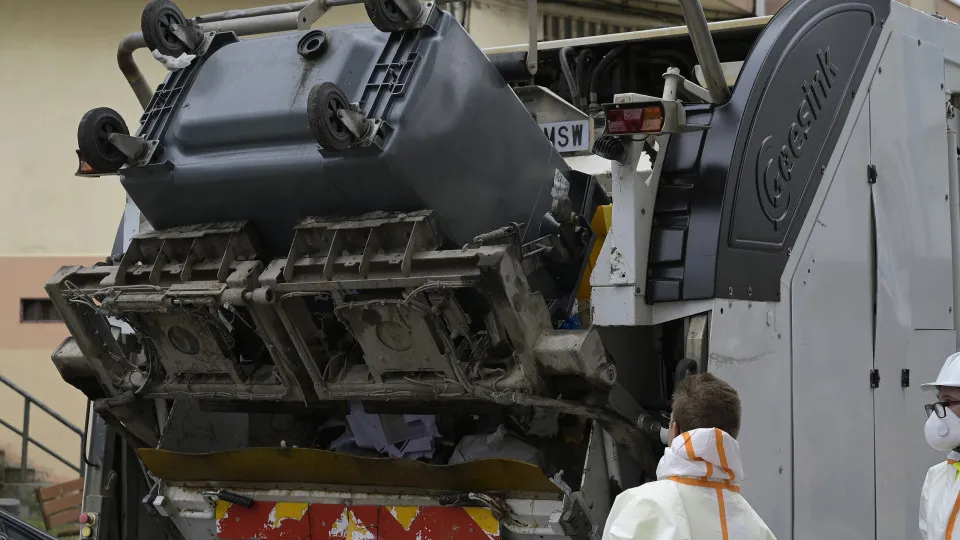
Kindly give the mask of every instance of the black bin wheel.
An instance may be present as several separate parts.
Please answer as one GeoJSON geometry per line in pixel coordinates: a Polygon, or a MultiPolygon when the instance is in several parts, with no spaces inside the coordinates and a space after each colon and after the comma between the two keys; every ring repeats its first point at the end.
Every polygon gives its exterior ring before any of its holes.
{"type": "Polygon", "coordinates": [[[312,87],[308,97],[308,118],[310,127],[318,143],[323,149],[331,151],[342,151],[348,149],[354,141],[354,136],[338,118],[338,111],[351,108],[344,93],[335,83],[325,82],[312,87]]]}
{"type": "Polygon", "coordinates": [[[111,133],[118,133],[129,136],[129,131],[121,115],[115,110],[105,107],[89,110],[82,118],[78,127],[78,147],[81,159],[89,165],[95,171],[101,173],[115,173],[126,163],[126,156],[107,139],[111,133]]]}
{"type": "Polygon", "coordinates": [[[177,57],[186,52],[189,48],[175,36],[172,30],[172,25],[176,24],[181,26],[185,24],[186,20],[183,14],[176,4],[170,0],[153,0],[147,4],[142,13],[141,20],[141,30],[147,47],[151,50],[156,50],[165,55],[177,57]]]}
{"type": "Polygon", "coordinates": [[[375,27],[381,31],[386,32],[394,32],[404,30],[410,22],[404,13],[393,0],[364,0],[364,6],[368,16],[375,27]]]}

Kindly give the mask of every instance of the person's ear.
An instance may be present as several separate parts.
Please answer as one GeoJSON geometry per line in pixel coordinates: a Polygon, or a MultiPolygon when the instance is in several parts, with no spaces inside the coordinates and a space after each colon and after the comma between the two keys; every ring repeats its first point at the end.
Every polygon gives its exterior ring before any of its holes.
{"type": "Polygon", "coordinates": [[[680,435],[680,431],[679,427],[677,423],[673,421],[670,422],[668,437],[669,436],[670,441],[671,441],[680,435]]]}

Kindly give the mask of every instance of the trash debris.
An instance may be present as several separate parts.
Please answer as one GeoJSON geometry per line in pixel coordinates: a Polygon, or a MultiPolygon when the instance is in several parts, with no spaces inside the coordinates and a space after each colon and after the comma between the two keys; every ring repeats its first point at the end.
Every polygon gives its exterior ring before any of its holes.
{"type": "Polygon", "coordinates": [[[533,417],[526,428],[526,434],[531,436],[548,438],[556,436],[559,431],[559,420],[560,412],[552,409],[536,408],[533,417]]]}
{"type": "Polygon", "coordinates": [[[343,435],[331,443],[329,449],[333,451],[350,452],[352,447],[374,450],[392,457],[402,457],[411,459],[432,458],[435,450],[435,439],[441,437],[436,425],[436,418],[432,415],[386,415],[370,414],[364,411],[361,403],[351,403],[351,411],[346,417],[346,430],[343,435]]]}
{"type": "Polygon", "coordinates": [[[546,466],[543,454],[540,450],[508,432],[502,424],[493,434],[477,434],[463,436],[456,447],[448,463],[453,464],[495,458],[516,460],[536,465],[542,468],[546,466]]]}
{"type": "Polygon", "coordinates": [[[153,50],[152,53],[153,57],[165,66],[170,71],[176,71],[189,66],[192,61],[196,56],[191,54],[183,53],[179,56],[175,58],[161,53],[157,50],[153,50]]]}

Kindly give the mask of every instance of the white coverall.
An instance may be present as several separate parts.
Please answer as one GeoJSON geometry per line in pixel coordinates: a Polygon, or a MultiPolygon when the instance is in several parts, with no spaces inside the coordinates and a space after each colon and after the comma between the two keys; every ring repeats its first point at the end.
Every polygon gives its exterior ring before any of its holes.
{"type": "Polygon", "coordinates": [[[740,494],[739,481],[744,477],[738,442],[724,431],[715,428],[691,430],[676,437],[661,459],[657,469],[657,481],[624,491],[616,498],[606,523],[602,540],[775,540],[775,536],[740,494]]]}
{"type": "Polygon", "coordinates": [[[955,466],[960,459],[960,453],[954,452],[949,452],[947,461],[942,462],[930,468],[924,481],[921,493],[919,524],[922,540],[960,540],[960,524],[957,516],[960,511],[960,482],[957,477],[960,473],[960,469],[955,466]]]}

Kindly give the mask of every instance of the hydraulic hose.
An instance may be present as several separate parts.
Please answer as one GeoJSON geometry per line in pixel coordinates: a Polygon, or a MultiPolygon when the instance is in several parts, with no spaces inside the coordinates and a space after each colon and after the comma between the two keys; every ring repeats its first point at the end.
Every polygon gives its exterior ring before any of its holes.
{"type": "Polygon", "coordinates": [[[561,68],[565,77],[571,96],[571,102],[575,104],[579,101],[579,88],[569,64],[569,60],[568,55],[574,51],[571,47],[564,47],[560,52],[560,60],[561,68]]]}
{"type": "Polygon", "coordinates": [[[598,107],[596,87],[599,82],[600,78],[606,71],[615,58],[625,50],[627,44],[621,44],[616,47],[603,56],[597,66],[593,71],[590,80],[588,88],[590,107],[598,107]]]}
{"type": "Polygon", "coordinates": [[[587,72],[586,64],[592,57],[592,51],[589,49],[583,49],[577,54],[575,62],[576,81],[578,92],[579,102],[574,103],[575,106],[582,109],[585,104],[583,102],[585,96],[581,93],[582,89],[587,88],[589,83],[589,75],[587,72]]]}

